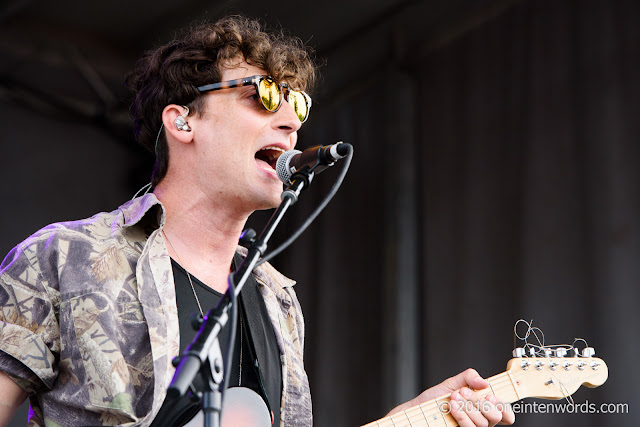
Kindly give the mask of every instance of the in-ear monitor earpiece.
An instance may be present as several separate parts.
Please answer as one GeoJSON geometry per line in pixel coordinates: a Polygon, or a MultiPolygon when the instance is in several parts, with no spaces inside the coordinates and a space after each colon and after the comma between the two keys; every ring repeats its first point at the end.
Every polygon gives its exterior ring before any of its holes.
{"type": "Polygon", "coordinates": [[[185,116],[189,116],[189,108],[185,106],[182,107],[187,111],[182,115],[177,116],[174,122],[175,125],[178,130],[181,130],[189,132],[191,129],[186,121],[185,116]]]}

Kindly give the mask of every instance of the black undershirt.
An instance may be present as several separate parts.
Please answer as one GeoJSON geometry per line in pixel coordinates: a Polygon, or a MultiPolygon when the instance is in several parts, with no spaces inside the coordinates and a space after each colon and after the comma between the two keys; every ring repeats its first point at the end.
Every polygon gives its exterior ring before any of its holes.
{"type": "MultiPolygon", "coordinates": [[[[240,385],[252,389],[262,397],[274,418],[274,426],[279,425],[282,378],[279,349],[268,313],[254,277],[250,274],[247,282],[243,288],[239,298],[239,317],[236,330],[235,346],[228,387],[236,387],[240,385]],[[239,381],[240,355],[242,353],[242,381],[239,381]]],[[[186,271],[172,258],[172,267],[176,290],[180,335],[180,355],[193,339],[196,334],[191,325],[191,313],[200,314],[186,271]]],[[[180,426],[186,424],[200,409],[200,404],[191,402],[187,397],[177,402],[169,402],[165,401],[154,423],[163,420],[160,425],[180,426]]],[[[204,313],[218,304],[222,295],[204,284],[191,274],[192,282],[204,313]]],[[[219,341],[223,356],[225,356],[228,344],[229,330],[228,325],[220,332],[219,341]]],[[[202,390],[203,380],[198,374],[192,383],[196,389],[202,390]]],[[[237,254],[233,264],[238,264],[243,260],[237,254]]]]}

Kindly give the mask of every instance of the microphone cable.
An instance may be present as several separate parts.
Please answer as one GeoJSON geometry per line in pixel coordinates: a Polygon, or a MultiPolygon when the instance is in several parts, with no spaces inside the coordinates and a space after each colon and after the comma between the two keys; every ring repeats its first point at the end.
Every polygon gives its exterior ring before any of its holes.
{"type": "Polygon", "coordinates": [[[318,206],[298,229],[288,239],[275,249],[270,252],[257,262],[254,268],[268,261],[279,254],[294,242],[308,227],[328,204],[336,194],[342,183],[350,166],[352,159],[354,150],[352,144],[344,144],[348,147],[348,152],[346,156],[344,165],[339,175],[328,193],[318,206]]]}

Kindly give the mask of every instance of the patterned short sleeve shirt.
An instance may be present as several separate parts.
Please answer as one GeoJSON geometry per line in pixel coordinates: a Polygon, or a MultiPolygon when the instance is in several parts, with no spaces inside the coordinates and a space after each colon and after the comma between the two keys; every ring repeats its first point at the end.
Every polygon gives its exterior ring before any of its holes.
{"type": "MultiPolygon", "coordinates": [[[[174,371],[171,361],[179,352],[179,335],[175,294],[170,258],[160,231],[164,222],[164,209],[153,193],[133,200],[110,213],[101,213],[85,220],[54,224],[42,229],[14,248],[6,257],[0,268],[0,369],[30,394],[31,410],[30,426],[150,425],[163,401],[174,371]]],[[[266,263],[253,271],[271,318],[280,351],[283,379],[281,410],[281,426],[312,426],[310,391],[303,361],[304,323],[300,306],[293,288],[294,283],[266,263]]]]}

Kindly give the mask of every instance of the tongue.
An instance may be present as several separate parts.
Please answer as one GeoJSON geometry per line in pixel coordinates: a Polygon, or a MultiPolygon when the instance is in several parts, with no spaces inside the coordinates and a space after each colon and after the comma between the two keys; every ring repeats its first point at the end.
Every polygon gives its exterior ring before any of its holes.
{"type": "Polygon", "coordinates": [[[263,168],[274,169],[271,165],[271,164],[264,160],[256,157],[256,163],[257,163],[259,167],[263,168]]]}

